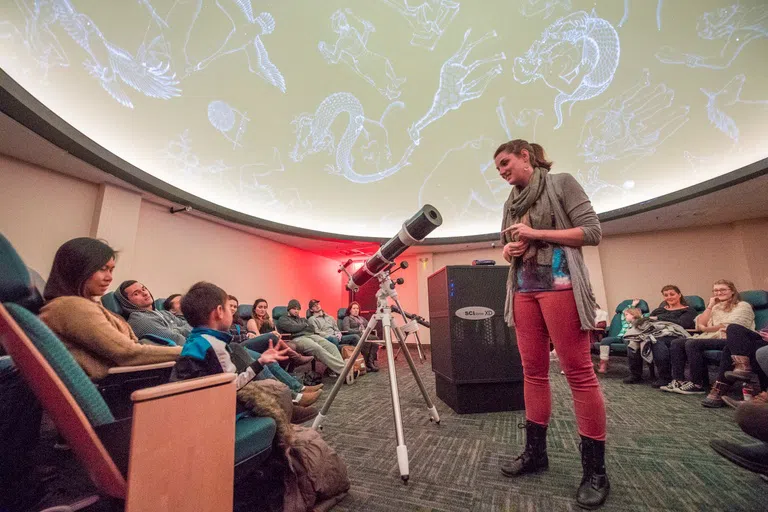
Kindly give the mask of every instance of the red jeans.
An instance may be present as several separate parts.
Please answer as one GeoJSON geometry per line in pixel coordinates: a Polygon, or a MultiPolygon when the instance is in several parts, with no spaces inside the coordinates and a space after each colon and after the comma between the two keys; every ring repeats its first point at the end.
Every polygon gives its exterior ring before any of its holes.
{"type": "Polygon", "coordinates": [[[581,330],[581,325],[572,290],[557,291],[514,293],[514,312],[517,339],[524,372],[524,390],[527,420],[542,425],[548,425],[551,413],[551,395],[549,381],[549,343],[551,338],[572,393],[579,433],[584,436],[601,441],[606,438],[606,417],[604,401],[598,380],[595,374],[590,354],[590,332],[581,330]]]}

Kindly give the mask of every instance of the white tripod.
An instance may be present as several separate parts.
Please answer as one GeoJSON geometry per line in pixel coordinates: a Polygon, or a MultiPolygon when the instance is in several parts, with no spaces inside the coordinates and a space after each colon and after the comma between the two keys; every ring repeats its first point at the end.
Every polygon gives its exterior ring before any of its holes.
{"type": "MultiPolygon", "coordinates": [[[[383,333],[389,371],[389,378],[393,412],[395,423],[397,446],[397,457],[399,469],[403,482],[407,483],[409,476],[409,465],[407,449],[404,438],[401,411],[395,366],[392,339],[393,332],[427,405],[431,422],[440,423],[439,415],[429,396],[405,343],[407,335],[418,330],[418,323],[414,320],[409,320],[403,315],[405,323],[402,327],[397,327],[393,322],[392,312],[387,299],[391,298],[401,312],[404,312],[399,303],[395,284],[390,277],[390,270],[385,270],[376,275],[381,287],[377,293],[377,306],[376,311],[369,321],[353,353],[348,360],[341,374],[338,378],[330,394],[313,423],[312,428],[322,430],[323,423],[334,399],[352,368],[363,346],[377,322],[381,319],[383,326],[383,333]]],[[[402,284],[402,279],[397,281],[402,284]]]]}

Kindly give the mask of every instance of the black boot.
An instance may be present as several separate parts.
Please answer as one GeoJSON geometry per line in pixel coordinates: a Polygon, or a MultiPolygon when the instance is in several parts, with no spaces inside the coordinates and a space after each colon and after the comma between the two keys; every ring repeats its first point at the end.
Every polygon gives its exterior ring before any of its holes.
{"type": "MultiPolygon", "coordinates": [[[[547,427],[527,420],[525,424],[526,434],[526,446],[524,452],[511,462],[501,466],[501,470],[504,475],[510,477],[519,476],[528,473],[532,473],[542,471],[548,469],[548,458],[546,450],[546,439],[547,427]]],[[[523,427],[522,423],[519,428],[523,427]]]]}
{"type": "Polygon", "coordinates": [[[610,484],[605,469],[605,442],[582,436],[581,450],[583,473],[583,477],[577,493],[577,503],[581,508],[592,510],[600,507],[605,501],[608,496],[610,488],[610,484]]]}
{"type": "Polygon", "coordinates": [[[365,358],[366,367],[369,372],[378,372],[379,368],[376,362],[378,351],[378,345],[374,343],[369,342],[365,343],[369,346],[369,351],[365,358]]]}
{"type": "Polygon", "coordinates": [[[643,360],[639,351],[637,351],[627,348],[627,355],[628,365],[630,372],[630,376],[624,379],[622,383],[629,384],[641,383],[643,380],[642,376],[643,368],[643,360]]]}

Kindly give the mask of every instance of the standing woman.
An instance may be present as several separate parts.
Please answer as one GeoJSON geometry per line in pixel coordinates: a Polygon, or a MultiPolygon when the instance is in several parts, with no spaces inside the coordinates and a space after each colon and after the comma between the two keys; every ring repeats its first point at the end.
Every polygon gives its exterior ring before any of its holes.
{"type": "Polygon", "coordinates": [[[522,454],[501,468],[504,475],[512,477],[547,469],[546,434],[551,412],[551,400],[549,380],[549,343],[551,338],[571,389],[581,442],[583,477],[577,493],[577,504],[583,508],[593,509],[602,505],[608,495],[610,487],[604,464],[606,429],[606,416],[603,398],[590,356],[590,331],[594,329],[594,312],[597,307],[580,247],[599,244],[602,235],[598,218],[586,193],[571,174],[548,174],[552,166],[541,146],[519,139],[502,144],[493,155],[499,175],[514,187],[505,205],[502,229],[503,257],[512,264],[508,275],[505,318],[509,326],[515,328],[524,371],[526,415],[526,447],[522,454]]]}

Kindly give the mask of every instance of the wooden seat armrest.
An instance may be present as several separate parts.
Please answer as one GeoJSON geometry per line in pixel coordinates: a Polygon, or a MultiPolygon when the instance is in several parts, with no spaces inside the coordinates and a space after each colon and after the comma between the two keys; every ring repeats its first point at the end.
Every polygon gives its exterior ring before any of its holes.
{"type": "Polygon", "coordinates": [[[113,367],[108,369],[108,374],[121,374],[128,373],[139,372],[172,367],[175,365],[175,361],[168,361],[166,362],[143,365],[133,366],[129,366],[113,367]]]}
{"type": "Polygon", "coordinates": [[[139,402],[161,398],[194,391],[230,383],[235,380],[235,374],[231,373],[223,373],[205,377],[164,384],[135,391],[131,395],[132,402],[139,402]]]}

